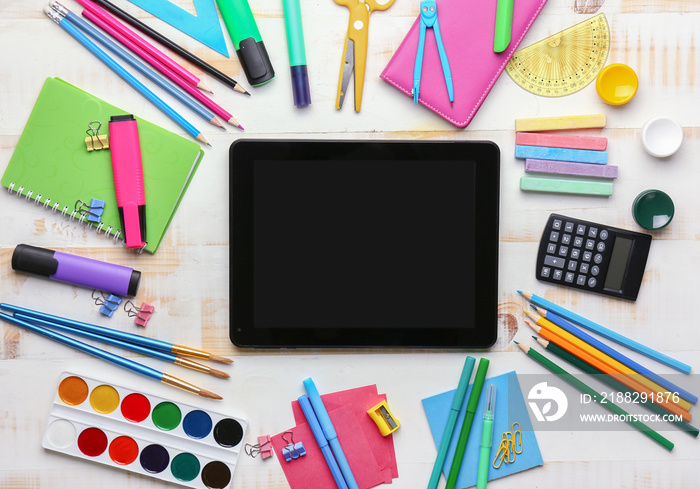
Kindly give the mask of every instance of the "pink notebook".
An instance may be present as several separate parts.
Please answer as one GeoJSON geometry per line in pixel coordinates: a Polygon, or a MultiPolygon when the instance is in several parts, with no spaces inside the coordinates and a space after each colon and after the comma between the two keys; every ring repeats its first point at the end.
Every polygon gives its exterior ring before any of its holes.
{"type": "MultiPolygon", "coordinates": [[[[493,53],[493,35],[497,0],[437,0],[437,12],[443,43],[450,65],[454,88],[454,105],[450,104],[441,66],[433,29],[428,29],[426,33],[419,102],[458,127],[467,127],[532,24],[548,0],[515,0],[511,43],[503,53],[493,53]]],[[[410,96],[412,102],[413,74],[419,35],[419,19],[418,17],[380,77],[410,96]]]]}

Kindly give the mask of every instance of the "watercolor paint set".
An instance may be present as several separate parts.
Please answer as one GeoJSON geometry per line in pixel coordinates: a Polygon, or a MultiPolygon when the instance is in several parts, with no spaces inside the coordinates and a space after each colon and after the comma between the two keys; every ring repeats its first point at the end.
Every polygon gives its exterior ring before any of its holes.
{"type": "Polygon", "coordinates": [[[81,375],[64,372],[60,379],[42,443],[43,448],[140,474],[198,489],[225,489],[230,487],[247,428],[247,421],[163,398],[81,375]]]}

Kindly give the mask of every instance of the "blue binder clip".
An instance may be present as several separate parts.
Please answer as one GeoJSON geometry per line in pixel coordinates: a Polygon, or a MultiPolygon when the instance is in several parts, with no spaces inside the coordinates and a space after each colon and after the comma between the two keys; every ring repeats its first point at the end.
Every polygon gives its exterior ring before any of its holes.
{"type": "Polygon", "coordinates": [[[450,102],[452,104],[454,100],[453,87],[451,72],[447,56],[442,41],[437,14],[436,0],[425,0],[420,3],[420,27],[419,42],[415,60],[414,73],[414,84],[412,92],[415,105],[419,103],[419,96],[426,30],[430,27],[433,28],[444,76],[450,102]]]}
{"type": "Polygon", "coordinates": [[[95,300],[95,304],[100,306],[99,312],[105,316],[112,317],[114,313],[122,302],[122,299],[116,295],[110,294],[106,296],[103,292],[99,297],[94,296],[97,291],[94,290],[91,297],[95,300]]]}
{"type": "Polygon", "coordinates": [[[282,434],[282,439],[288,444],[282,449],[282,453],[286,461],[289,462],[302,456],[306,455],[306,451],[304,447],[302,442],[295,443],[293,440],[293,433],[290,431],[282,434]],[[284,436],[288,434],[290,435],[290,440],[287,440],[284,436]]]}
{"type": "Polygon", "coordinates": [[[86,220],[91,222],[95,222],[99,223],[103,214],[106,202],[98,199],[92,198],[89,205],[82,201],[83,200],[78,200],[75,205],[76,211],[86,220]]]}

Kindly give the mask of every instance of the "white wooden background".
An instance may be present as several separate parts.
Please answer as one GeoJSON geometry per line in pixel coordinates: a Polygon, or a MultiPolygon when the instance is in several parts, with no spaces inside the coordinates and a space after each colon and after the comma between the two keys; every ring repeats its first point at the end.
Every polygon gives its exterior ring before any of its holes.
{"type": "MultiPolygon", "coordinates": [[[[504,73],[467,130],[458,130],[379,79],[379,75],[418,14],[418,0],[398,0],[389,10],[372,14],[362,113],[353,113],[351,96],[342,112],[333,107],[348,12],[330,0],[303,0],[302,5],[313,105],[304,109],[293,108],[281,1],[253,0],[252,7],[277,74],[273,82],[253,90],[250,98],[229,90],[207,74],[203,76],[219,103],[228,108],[247,130],[223,131],[197,123],[212,144],[156,256],[136,256],[83,228],[4,193],[0,194],[0,301],[130,330],[135,328],[122,312],[111,319],[101,317],[90,299],[90,291],[12,272],[9,259],[17,243],[30,243],[131,266],[145,273],[137,300],[152,303],[157,310],[144,334],[177,343],[201,347],[235,358],[228,381],[185,372],[133,355],[137,360],[181,376],[224,395],[225,401],[204,406],[250,419],[249,442],[260,434],[281,432],[293,424],[290,402],[303,392],[302,379],[312,375],[322,393],[376,383],[403,425],[395,437],[400,477],[393,482],[396,489],[425,487],[436,453],[419,400],[455,387],[465,352],[407,351],[239,351],[228,342],[227,257],[228,146],[239,137],[300,137],[386,139],[484,139],[496,141],[502,152],[499,296],[501,317],[499,341],[491,351],[471,353],[491,359],[490,375],[516,370],[522,374],[544,372],[515,348],[511,338],[533,344],[520,312],[525,305],[515,290],[526,289],[555,300],[614,329],[697,367],[700,338],[696,317],[697,279],[700,275],[700,191],[700,116],[700,59],[700,4],[693,0],[550,0],[524,41],[523,47],[599,12],[607,14],[613,40],[608,61],[632,65],[641,80],[635,100],[623,107],[606,106],[597,96],[593,85],[567,98],[545,99],[523,92],[504,73]],[[660,188],[673,196],[677,213],[669,228],[655,234],[640,297],[634,304],[538,284],[533,271],[538,240],[548,213],[557,212],[639,231],[629,209],[635,196],[646,188],[660,188]],[[607,113],[608,127],[594,133],[609,137],[610,162],[621,167],[612,198],[596,198],[525,194],[518,189],[523,163],[514,159],[514,118],[592,113],[607,113]],[[640,144],[640,128],[647,119],[668,114],[684,126],[685,140],[678,154],[664,161],[646,155],[640,144]]],[[[0,326],[0,488],[166,487],[162,482],[43,451],[40,443],[59,373],[65,370],[91,374],[185,402],[198,402],[189,395],[149,381],[7,324],[0,326]]],[[[183,132],[44,15],[44,0],[0,1],[0,168],[4,171],[45,77],[58,76],[97,96],[175,132],[183,132]]],[[[698,487],[700,442],[678,431],[666,433],[677,445],[671,454],[635,432],[538,432],[545,466],[493,482],[490,487],[542,487],[689,488],[698,487]]],[[[242,457],[233,486],[249,489],[289,487],[277,462],[242,457]]],[[[124,1],[119,4],[247,85],[236,57],[224,58],[124,1]]],[[[82,8],[72,0],[63,3],[78,13],[82,8]]],[[[670,371],[651,362],[661,374],[670,371]]],[[[191,10],[190,0],[177,2],[191,10]]]]}

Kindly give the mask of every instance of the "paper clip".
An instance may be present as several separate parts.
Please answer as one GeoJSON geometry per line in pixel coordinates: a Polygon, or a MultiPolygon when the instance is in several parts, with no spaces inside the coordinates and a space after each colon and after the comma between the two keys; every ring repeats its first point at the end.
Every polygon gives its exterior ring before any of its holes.
{"type": "Polygon", "coordinates": [[[273,452],[270,437],[269,435],[262,435],[258,437],[258,442],[256,445],[246,444],[244,448],[246,454],[254,458],[260,455],[263,460],[272,457],[273,452]]]}
{"type": "Polygon", "coordinates": [[[92,295],[96,305],[100,306],[99,312],[105,316],[112,317],[114,313],[122,302],[121,298],[113,294],[107,294],[101,291],[93,290],[92,295]],[[95,293],[99,293],[100,295],[96,297],[95,293]]]}
{"type": "Polygon", "coordinates": [[[289,462],[302,456],[306,455],[306,451],[304,447],[302,442],[293,442],[293,432],[288,431],[282,434],[282,439],[288,444],[282,449],[282,453],[288,463],[289,462]],[[284,436],[288,434],[290,435],[290,440],[287,440],[284,436]]]}
{"type": "Polygon", "coordinates": [[[513,441],[514,453],[521,454],[523,451],[522,434],[520,425],[518,422],[514,422],[512,426],[513,432],[513,441]],[[517,424],[517,431],[515,428],[517,424]],[[517,447],[519,446],[519,452],[517,447]],[[519,443],[518,441],[519,438],[519,443]]]}
{"type": "Polygon", "coordinates": [[[88,153],[95,150],[100,150],[109,148],[109,141],[107,135],[100,134],[101,122],[96,120],[92,120],[88,126],[89,128],[85,131],[88,137],[84,138],[88,153]]]}
{"type": "Polygon", "coordinates": [[[372,419],[377,425],[382,435],[387,436],[397,430],[400,426],[400,422],[393,416],[388,407],[387,403],[384,399],[383,401],[371,408],[367,412],[372,419]]]}
{"type": "Polygon", "coordinates": [[[129,317],[135,317],[134,321],[137,326],[145,327],[154,311],[154,306],[147,303],[142,303],[140,307],[136,307],[134,303],[129,300],[124,305],[124,309],[129,317]]]}
{"type": "Polygon", "coordinates": [[[89,205],[82,201],[83,200],[78,200],[75,205],[75,209],[82,217],[88,221],[93,222],[100,222],[105,206],[105,201],[100,200],[98,199],[92,198],[89,205]]]}
{"type": "Polygon", "coordinates": [[[502,463],[513,463],[515,460],[515,455],[523,452],[522,435],[520,424],[516,421],[512,426],[512,432],[503,432],[502,439],[492,464],[494,469],[498,469],[502,463]]]}

